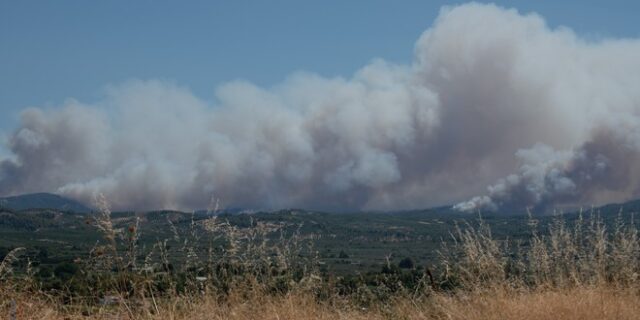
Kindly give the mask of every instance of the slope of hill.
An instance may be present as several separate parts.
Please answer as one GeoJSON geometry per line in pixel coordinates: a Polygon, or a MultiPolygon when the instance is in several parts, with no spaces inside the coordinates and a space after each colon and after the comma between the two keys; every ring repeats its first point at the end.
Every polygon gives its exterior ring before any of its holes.
{"type": "Polygon", "coordinates": [[[618,204],[610,204],[602,206],[597,209],[601,214],[606,215],[616,214],[619,212],[630,214],[635,214],[640,213],[640,199],[636,199],[638,200],[633,200],[618,204]]]}
{"type": "MultiPolygon", "coordinates": [[[[304,237],[313,235],[318,257],[328,271],[340,274],[378,270],[388,259],[412,258],[418,265],[427,265],[436,261],[443,242],[451,242],[451,234],[457,227],[477,223],[479,215],[456,212],[448,206],[430,209],[399,212],[374,212],[328,213],[300,210],[285,210],[247,213],[229,212],[216,213],[216,218],[240,229],[247,228],[256,222],[287,226],[284,230],[286,235],[297,233],[304,237]]],[[[31,197],[19,197],[23,202],[12,202],[16,209],[0,209],[0,254],[14,247],[28,247],[35,256],[42,250],[48,251],[50,261],[69,261],[90,251],[103,234],[94,226],[96,217],[68,210],[46,209],[23,209],[29,207],[49,207],[55,204],[66,208],[64,198],[43,196],[34,197],[41,200],[51,198],[59,201],[25,201],[31,197]]],[[[183,244],[175,239],[196,235],[198,248],[206,253],[211,243],[210,235],[204,226],[205,221],[214,216],[205,212],[192,213],[163,210],[148,212],[112,212],[111,217],[114,229],[121,235],[132,226],[137,231],[140,247],[152,248],[159,240],[168,240],[174,254],[180,257],[183,244]]],[[[500,239],[527,239],[531,234],[531,225],[527,215],[483,214],[481,218],[491,226],[493,235],[500,239]]],[[[640,200],[594,208],[594,212],[600,213],[605,223],[614,223],[621,208],[626,218],[640,209],[640,200]]],[[[536,216],[540,233],[546,230],[555,217],[551,215],[536,216]]],[[[567,222],[574,221],[579,215],[570,212],[563,215],[567,222]]]]}
{"type": "Polygon", "coordinates": [[[86,213],[91,212],[91,209],[85,205],[77,201],[62,197],[54,194],[44,193],[36,193],[30,194],[1,198],[0,199],[0,208],[4,208],[17,211],[29,209],[52,209],[64,211],[69,211],[79,213],[86,213]]]}

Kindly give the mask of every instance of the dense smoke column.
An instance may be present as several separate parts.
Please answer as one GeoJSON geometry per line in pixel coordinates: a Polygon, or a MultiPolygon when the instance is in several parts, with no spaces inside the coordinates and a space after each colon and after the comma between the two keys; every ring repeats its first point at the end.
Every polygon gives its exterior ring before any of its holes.
{"type": "Polygon", "coordinates": [[[638,184],[631,178],[638,173],[640,132],[640,40],[584,41],[566,28],[550,29],[541,17],[489,5],[471,4],[443,9],[433,26],[416,41],[414,62],[410,65],[396,65],[377,58],[348,78],[326,78],[308,73],[296,73],[269,89],[238,80],[216,88],[215,103],[202,100],[183,87],[164,81],[131,81],[108,88],[102,100],[87,105],[71,99],[55,109],[33,108],[24,110],[20,126],[8,138],[9,157],[0,161],[0,196],[31,192],[53,192],[89,203],[102,192],[116,209],[205,208],[213,195],[226,205],[256,208],[298,207],[337,210],[368,209],[407,209],[456,203],[459,210],[518,210],[529,207],[544,211],[555,206],[626,200],[639,195],[638,184]]]}

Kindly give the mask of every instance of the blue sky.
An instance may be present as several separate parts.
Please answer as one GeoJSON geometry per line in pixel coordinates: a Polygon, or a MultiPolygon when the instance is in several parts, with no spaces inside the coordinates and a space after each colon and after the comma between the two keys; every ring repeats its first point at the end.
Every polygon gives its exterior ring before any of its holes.
{"type": "MultiPolygon", "coordinates": [[[[153,1],[2,1],[0,7],[0,133],[6,135],[16,127],[20,110],[30,106],[56,106],[70,97],[89,102],[99,99],[105,85],[120,83],[132,78],[145,79],[154,78],[167,79],[188,87],[202,99],[212,99],[214,87],[231,80],[244,79],[266,87],[277,83],[295,70],[307,70],[326,76],[347,76],[372,59],[378,57],[397,63],[410,63],[414,43],[420,34],[432,24],[441,6],[463,2],[457,1],[153,1]]],[[[497,1],[500,6],[517,8],[521,12],[539,12],[552,27],[563,25],[588,38],[615,37],[638,37],[637,14],[640,10],[640,3],[629,1],[497,1]]]]}

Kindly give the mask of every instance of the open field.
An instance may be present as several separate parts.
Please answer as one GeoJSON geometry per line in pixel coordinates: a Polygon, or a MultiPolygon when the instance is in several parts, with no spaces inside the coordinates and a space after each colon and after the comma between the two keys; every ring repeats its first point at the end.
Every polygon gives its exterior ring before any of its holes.
{"type": "Polygon", "coordinates": [[[0,313],[20,319],[67,319],[84,318],[107,319],[398,319],[640,319],[640,244],[633,214],[614,213],[608,207],[599,212],[538,217],[500,216],[482,218],[427,211],[399,214],[331,214],[290,211],[244,215],[201,216],[174,212],[159,212],[140,215],[120,213],[111,214],[106,208],[91,216],[41,211],[4,213],[15,229],[20,225],[37,228],[35,232],[3,236],[4,245],[23,245],[19,248],[7,248],[0,271],[2,282],[0,313]],[[50,241],[39,241],[43,233],[50,241]]]}
{"type": "MultiPolygon", "coordinates": [[[[447,207],[426,210],[392,213],[363,212],[359,213],[327,213],[298,210],[286,210],[248,214],[220,214],[218,218],[242,229],[256,223],[275,224],[286,227],[282,230],[289,235],[296,232],[303,236],[314,236],[314,245],[322,270],[332,274],[345,275],[378,270],[390,260],[396,263],[405,258],[411,258],[417,265],[424,266],[436,264],[439,259],[438,251],[443,244],[452,242],[451,232],[458,226],[477,223],[478,215],[462,214],[447,207]]],[[[93,225],[94,219],[92,215],[42,209],[38,210],[14,211],[0,209],[0,258],[14,247],[25,247],[23,255],[29,257],[31,261],[45,267],[55,268],[58,264],[85,257],[104,238],[93,225]]],[[[190,245],[203,252],[208,250],[212,242],[211,234],[202,228],[202,222],[212,217],[203,212],[197,214],[172,211],[158,211],[145,213],[115,212],[110,215],[113,225],[118,233],[137,224],[137,244],[141,247],[150,248],[160,240],[167,240],[172,257],[179,259],[183,253],[174,233],[190,234],[191,224],[195,222],[198,241],[190,245]]],[[[496,238],[528,239],[531,229],[526,215],[495,215],[481,217],[490,226],[496,238]]],[[[622,208],[625,218],[630,219],[632,214],[640,209],[638,201],[620,205],[605,206],[596,210],[608,224],[613,223],[622,208]]],[[[553,216],[537,216],[539,231],[545,231],[553,216]]],[[[568,221],[576,220],[577,213],[566,213],[563,218],[568,221]]],[[[591,210],[583,215],[591,215],[591,210]]],[[[273,233],[271,237],[281,236],[273,233]]]]}

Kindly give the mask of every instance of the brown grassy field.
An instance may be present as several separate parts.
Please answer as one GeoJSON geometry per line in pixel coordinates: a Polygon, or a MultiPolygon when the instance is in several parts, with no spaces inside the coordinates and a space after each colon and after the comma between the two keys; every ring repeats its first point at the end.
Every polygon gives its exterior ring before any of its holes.
{"type": "MultiPolygon", "coordinates": [[[[435,295],[427,301],[414,301],[400,298],[383,307],[363,308],[355,307],[347,301],[331,305],[322,303],[307,295],[294,293],[276,297],[267,295],[254,296],[249,299],[237,298],[221,303],[211,297],[181,297],[159,304],[157,311],[141,312],[141,308],[132,314],[125,306],[105,308],[97,311],[92,315],[70,309],[62,309],[50,301],[24,297],[17,297],[15,314],[17,319],[236,319],[325,319],[329,320],[344,319],[485,319],[519,319],[528,320],[561,319],[589,320],[604,319],[640,319],[640,300],[637,292],[607,288],[576,288],[563,290],[544,290],[536,292],[508,292],[503,290],[459,295],[435,295]]],[[[10,315],[12,311],[5,304],[2,311],[6,315],[10,315]]]]}

